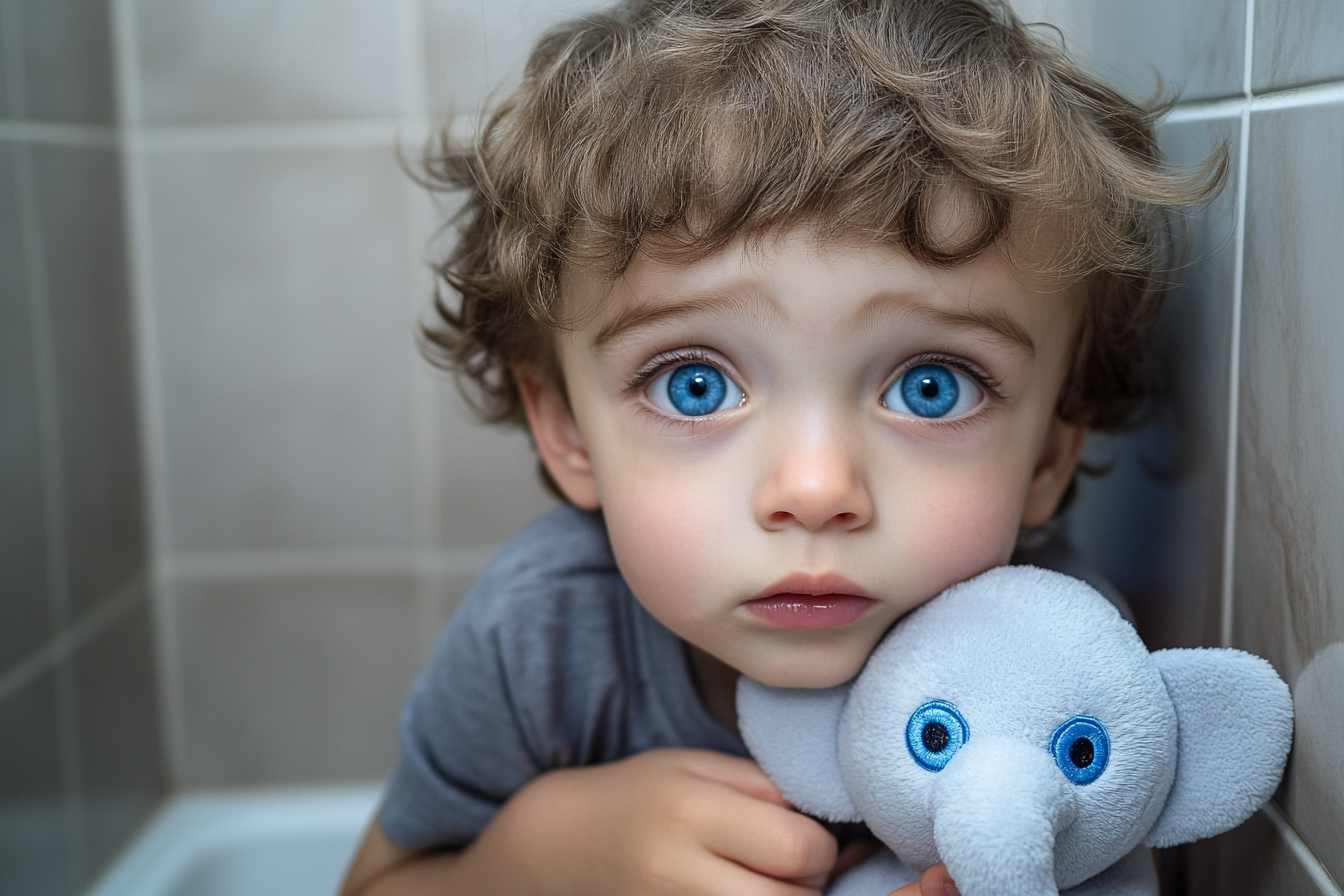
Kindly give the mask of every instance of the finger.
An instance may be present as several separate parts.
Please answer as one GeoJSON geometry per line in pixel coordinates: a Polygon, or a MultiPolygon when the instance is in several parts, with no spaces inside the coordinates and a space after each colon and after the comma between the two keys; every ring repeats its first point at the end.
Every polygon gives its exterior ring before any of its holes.
{"type": "Polygon", "coordinates": [[[810,886],[787,880],[780,880],[728,861],[721,860],[709,867],[698,887],[693,888],[690,892],[728,896],[822,896],[820,885],[810,886]]]}
{"type": "Polygon", "coordinates": [[[937,864],[925,871],[918,883],[917,896],[961,896],[944,864],[937,864]]]}
{"type": "Polygon", "coordinates": [[[701,777],[730,787],[750,797],[782,807],[790,806],[776,786],[754,761],[746,759],[708,751],[686,751],[686,768],[701,777]]]}
{"type": "Polygon", "coordinates": [[[837,841],[821,824],[797,812],[734,793],[733,799],[706,804],[707,816],[704,820],[702,843],[709,851],[774,878],[821,885],[835,864],[837,853],[837,841]]]}

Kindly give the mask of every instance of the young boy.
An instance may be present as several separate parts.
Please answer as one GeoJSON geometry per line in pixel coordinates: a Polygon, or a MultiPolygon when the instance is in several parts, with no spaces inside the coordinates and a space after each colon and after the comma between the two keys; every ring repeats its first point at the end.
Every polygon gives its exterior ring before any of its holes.
{"type": "MultiPolygon", "coordinates": [[[[348,877],[344,893],[817,894],[838,867],[835,834],[792,809],[750,760],[735,729],[734,688],[739,673],[779,686],[825,688],[849,680],[894,621],[952,584],[1009,561],[1022,536],[1048,521],[1069,491],[1087,429],[1122,424],[1141,395],[1139,343],[1156,310],[1155,278],[1166,211],[1203,199],[1222,177],[1221,159],[1195,179],[1160,169],[1149,114],[1085,75],[1001,7],[962,0],[635,0],[551,32],[533,52],[523,85],[504,101],[471,151],[444,150],[430,170],[443,184],[470,190],[462,240],[441,271],[463,302],[442,302],[431,340],[476,388],[489,419],[528,425],[549,482],[568,502],[506,545],[467,597],[409,699],[403,722],[403,759],[348,877]]],[[[945,878],[926,876],[926,892],[941,892],[945,878]]]]}

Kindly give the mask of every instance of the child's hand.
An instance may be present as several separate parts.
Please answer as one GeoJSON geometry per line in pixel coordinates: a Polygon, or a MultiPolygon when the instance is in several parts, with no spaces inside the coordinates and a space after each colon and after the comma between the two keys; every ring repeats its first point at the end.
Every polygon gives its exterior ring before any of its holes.
{"type": "Polygon", "coordinates": [[[647,752],[615,763],[556,772],[542,776],[515,795],[492,828],[512,840],[522,876],[538,884],[538,891],[566,894],[640,896],[647,894],[723,894],[727,896],[802,896],[818,894],[836,860],[836,841],[819,823],[792,810],[755,762],[705,751],[670,749],[647,752]]]}
{"type": "Polygon", "coordinates": [[[928,869],[917,882],[902,887],[888,895],[890,896],[961,896],[944,865],[938,864],[928,869]]]}

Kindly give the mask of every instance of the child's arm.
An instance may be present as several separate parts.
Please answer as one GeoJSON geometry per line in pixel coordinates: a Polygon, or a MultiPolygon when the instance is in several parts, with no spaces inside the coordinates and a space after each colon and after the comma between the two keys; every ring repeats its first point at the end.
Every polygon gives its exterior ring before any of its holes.
{"type": "Polygon", "coordinates": [[[541,775],[512,797],[476,840],[462,852],[417,854],[392,844],[374,823],[353,864],[340,896],[414,896],[418,894],[623,894],[677,893],[734,896],[799,896],[819,893],[836,859],[836,841],[820,824],[792,810],[757,766],[748,760],[696,750],[657,750],[605,765],[557,771],[541,775]]]}

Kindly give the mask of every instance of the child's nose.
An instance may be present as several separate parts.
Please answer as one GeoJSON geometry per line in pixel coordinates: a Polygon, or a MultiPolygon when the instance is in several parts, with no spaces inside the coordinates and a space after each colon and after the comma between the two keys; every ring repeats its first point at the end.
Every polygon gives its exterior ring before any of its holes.
{"type": "Polygon", "coordinates": [[[828,528],[851,530],[867,525],[872,519],[874,510],[871,495],[852,454],[852,447],[842,439],[819,434],[811,438],[795,433],[793,438],[785,437],[779,442],[781,449],[758,489],[755,512],[759,525],[771,531],[797,525],[812,532],[828,528]]]}

